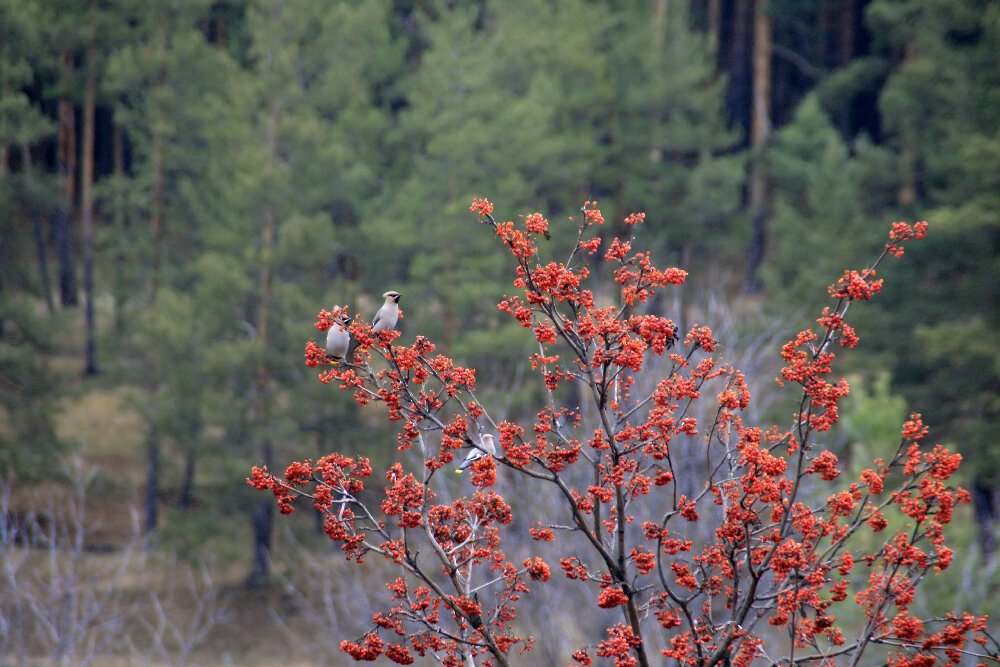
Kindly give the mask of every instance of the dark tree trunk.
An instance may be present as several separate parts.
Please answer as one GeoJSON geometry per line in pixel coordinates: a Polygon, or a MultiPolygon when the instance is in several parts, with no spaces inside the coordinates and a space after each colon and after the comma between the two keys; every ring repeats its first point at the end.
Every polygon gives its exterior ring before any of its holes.
{"type": "MultiPolygon", "coordinates": [[[[59,272],[59,283],[60,301],[63,306],[76,306],[78,302],[78,291],[76,277],[75,255],[73,251],[71,230],[74,207],[76,183],[76,144],[75,113],[72,103],[66,99],[61,99],[58,105],[58,171],[64,190],[63,206],[57,214],[54,222],[59,272]]],[[[73,56],[69,51],[62,53],[62,84],[68,86],[71,72],[73,68],[73,56]]]]}
{"type": "Polygon", "coordinates": [[[157,427],[152,425],[147,436],[146,450],[147,464],[147,474],[145,490],[144,534],[148,535],[157,528],[158,520],[159,483],[160,467],[159,434],[157,427]]]}
{"type": "Polygon", "coordinates": [[[72,245],[71,228],[69,213],[63,209],[59,209],[53,221],[53,230],[56,246],[56,255],[58,266],[58,276],[60,303],[64,306],[74,306],[78,305],[77,286],[75,272],[75,256],[72,245]]]}
{"type": "MultiPolygon", "coordinates": [[[[251,517],[254,542],[253,566],[246,585],[251,588],[262,586],[268,582],[270,570],[270,554],[273,529],[273,519],[274,507],[272,499],[254,503],[251,517]]],[[[267,459],[271,458],[270,445],[264,445],[268,452],[267,459]]]]}
{"type": "MultiPolygon", "coordinates": [[[[900,120],[900,153],[899,158],[900,184],[897,194],[897,201],[900,206],[906,208],[911,206],[915,203],[917,196],[917,119],[908,111],[904,111],[900,120]]],[[[917,58],[917,47],[915,41],[911,40],[905,47],[903,68],[917,58]]]]}
{"type": "MultiPolygon", "coordinates": [[[[4,288],[2,278],[4,274],[6,261],[6,246],[2,237],[0,237],[0,295],[2,295],[4,288]]],[[[0,315],[0,337],[3,337],[4,327],[4,319],[0,315]]]]}
{"type": "Polygon", "coordinates": [[[194,501],[194,483],[196,472],[196,449],[197,437],[199,429],[198,425],[195,424],[190,427],[189,438],[185,452],[185,462],[180,496],[178,502],[178,506],[184,508],[190,507],[194,501]]]}
{"type": "Polygon", "coordinates": [[[163,237],[164,233],[163,214],[164,195],[163,184],[163,153],[161,140],[158,136],[154,141],[153,156],[153,190],[152,213],[150,221],[150,232],[152,240],[152,255],[150,259],[148,297],[150,305],[154,305],[159,284],[161,260],[163,251],[163,237]]]}
{"type": "Polygon", "coordinates": [[[972,494],[974,514],[978,529],[977,543],[982,554],[987,558],[993,555],[997,547],[997,537],[996,533],[998,526],[998,491],[986,480],[978,477],[973,481],[972,494]]]}
{"type": "Polygon", "coordinates": [[[47,307],[49,314],[54,313],[55,307],[51,286],[43,227],[40,212],[36,204],[32,203],[31,208],[34,235],[39,265],[40,278],[47,307]]]}
{"type": "Polygon", "coordinates": [[[842,0],[839,12],[839,22],[837,46],[837,62],[839,67],[847,67],[854,55],[855,43],[855,0],[842,0]]]}
{"type": "MultiPolygon", "coordinates": [[[[164,165],[163,140],[161,131],[157,128],[153,137],[152,160],[153,171],[152,178],[153,189],[152,196],[152,209],[150,221],[150,234],[152,241],[152,255],[149,261],[149,277],[148,286],[149,302],[151,306],[155,303],[159,283],[164,250],[164,165]]],[[[162,111],[159,107],[154,107],[151,113],[154,127],[161,121],[162,111]]],[[[161,71],[158,76],[157,90],[161,93],[165,85],[165,73],[161,71]]],[[[165,26],[160,25],[162,43],[166,43],[165,26]]]]}
{"type": "MultiPolygon", "coordinates": [[[[271,203],[264,205],[261,233],[261,249],[264,260],[261,264],[261,270],[257,330],[263,352],[257,367],[256,379],[257,421],[258,432],[263,432],[270,428],[271,387],[272,378],[267,357],[270,341],[270,310],[273,288],[273,272],[271,262],[275,241],[275,229],[276,213],[271,203]]],[[[269,498],[253,504],[252,523],[254,538],[254,566],[247,583],[251,586],[263,585],[269,577],[269,555],[273,525],[273,499],[269,498]]],[[[277,131],[279,108],[273,103],[267,117],[266,138],[270,163],[277,161],[277,131]]],[[[266,467],[273,468],[273,446],[266,433],[260,446],[258,458],[266,467]]]]}
{"type": "MultiPolygon", "coordinates": [[[[96,327],[94,303],[94,215],[93,207],[94,158],[97,60],[96,38],[92,36],[87,45],[86,77],[84,107],[81,181],[81,216],[84,274],[85,314],[85,362],[84,375],[91,376],[98,374],[96,356],[96,327]]],[[[91,16],[92,28],[96,9],[96,0],[91,0],[91,16]]]]}
{"type": "Polygon", "coordinates": [[[750,209],[752,236],[747,258],[744,292],[758,293],[762,287],[758,273],[764,258],[766,246],[766,229],[769,200],[768,170],[764,152],[770,132],[771,57],[772,25],[768,0],[756,0],[755,6],[753,38],[753,98],[751,132],[751,144],[752,158],[750,180],[750,209]]]}
{"type": "Polygon", "coordinates": [[[127,245],[128,221],[126,209],[125,196],[124,142],[123,131],[120,125],[116,123],[113,125],[112,144],[114,179],[116,185],[114,211],[114,221],[116,233],[116,250],[114,264],[114,330],[117,335],[121,335],[124,330],[124,307],[127,300],[127,286],[125,276],[125,249],[127,245]]]}
{"type": "MultiPolygon", "coordinates": [[[[729,72],[729,84],[726,95],[726,107],[729,121],[748,131],[751,123],[752,71],[750,66],[753,25],[753,0],[734,0],[728,32],[724,23],[723,30],[730,39],[720,39],[719,50],[720,69],[729,72]]],[[[749,140],[749,131],[746,136],[749,140]]]]}
{"type": "Polygon", "coordinates": [[[55,305],[51,285],[46,246],[41,214],[32,192],[33,176],[32,161],[30,147],[26,144],[21,147],[22,163],[27,190],[27,196],[32,218],[34,238],[39,265],[40,278],[47,307],[50,314],[55,312],[55,305]]]}
{"type": "Polygon", "coordinates": [[[722,4],[720,0],[708,0],[707,6],[706,31],[710,39],[710,55],[716,62],[716,70],[719,70],[718,56],[721,37],[722,4]]]}

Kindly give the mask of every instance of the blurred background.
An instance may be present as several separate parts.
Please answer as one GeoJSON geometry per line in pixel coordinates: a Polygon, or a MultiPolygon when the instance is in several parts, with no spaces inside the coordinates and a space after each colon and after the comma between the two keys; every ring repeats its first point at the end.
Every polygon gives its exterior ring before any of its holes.
{"type": "MultiPolygon", "coordinates": [[[[630,211],[648,214],[635,245],[652,251],[654,263],[689,270],[690,282],[650,305],[683,325],[708,324],[717,332],[726,357],[750,377],[756,419],[785,423],[793,408],[774,398],[780,344],[816,319],[843,268],[861,268],[875,259],[893,220],[929,220],[930,235],[884,268],[885,289],[875,302],[850,310],[862,346],[837,360],[853,389],[827,442],[854,475],[893,448],[909,412],[922,412],[932,440],[963,452],[962,480],[975,501],[959,511],[950,538],[960,557],[928,586],[924,611],[1000,611],[997,541],[1000,482],[1000,4],[986,0],[382,0],[0,0],[0,664],[343,664],[339,640],[358,638],[385,596],[383,565],[349,568],[308,510],[275,521],[273,500],[245,485],[250,467],[337,452],[370,456],[377,469],[400,456],[379,405],[364,410],[302,363],[317,311],[340,304],[369,319],[389,288],[402,292],[402,343],[424,334],[460,363],[477,368],[481,397],[495,419],[532,419],[542,393],[527,361],[534,338],[494,306],[512,288],[512,261],[468,207],[473,196],[489,197],[500,220],[539,211],[550,220],[554,258],[566,256],[583,201],[598,200],[612,236],[630,211]]],[[[585,640],[550,617],[536,628],[535,664],[561,664],[585,640]]],[[[528,604],[552,610],[571,599],[543,586],[528,604]]]]}

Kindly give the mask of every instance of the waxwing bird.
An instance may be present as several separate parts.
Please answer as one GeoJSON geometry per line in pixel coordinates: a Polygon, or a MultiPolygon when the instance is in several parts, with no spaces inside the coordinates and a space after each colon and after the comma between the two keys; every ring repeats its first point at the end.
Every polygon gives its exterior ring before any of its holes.
{"type": "Polygon", "coordinates": [[[490,434],[483,434],[479,448],[473,447],[469,452],[463,461],[456,470],[457,473],[460,473],[477,461],[488,456],[495,456],[496,452],[493,436],[490,434]]]}
{"type": "Polygon", "coordinates": [[[399,309],[398,304],[401,294],[395,291],[389,291],[383,294],[385,302],[373,318],[372,325],[372,330],[376,332],[380,331],[391,330],[395,328],[399,317],[399,309]]]}
{"type": "Polygon", "coordinates": [[[350,325],[351,321],[347,316],[342,313],[336,316],[334,323],[327,331],[326,351],[328,355],[338,362],[344,358],[348,351],[350,343],[350,334],[347,327],[350,325]]]}

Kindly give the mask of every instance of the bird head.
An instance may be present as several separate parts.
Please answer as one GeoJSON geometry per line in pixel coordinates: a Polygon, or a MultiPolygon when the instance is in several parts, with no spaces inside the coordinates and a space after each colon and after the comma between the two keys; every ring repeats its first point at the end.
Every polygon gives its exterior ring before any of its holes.
{"type": "Polygon", "coordinates": [[[399,292],[393,291],[389,291],[385,293],[384,292],[383,296],[386,300],[388,302],[398,303],[400,299],[401,295],[399,292]]]}

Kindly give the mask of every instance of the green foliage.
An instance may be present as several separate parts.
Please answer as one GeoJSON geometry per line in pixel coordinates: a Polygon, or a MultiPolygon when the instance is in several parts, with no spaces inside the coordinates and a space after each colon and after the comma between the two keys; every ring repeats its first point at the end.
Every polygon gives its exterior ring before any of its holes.
{"type": "Polygon", "coordinates": [[[500,297],[498,284],[504,273],[503,260],[488,252],[489,238],[472,232],[476,220],[468,211],[469,200],[488,191],[525,210],[570,210],[602,155],[594,129],[611,96],[603,58],[593,47],[606,20],[600,8],[575,1],[546,4],[527,2],[497,3],[484,8],[466,5],[431,15],[417,14],[422,49],[419,68],[398,82],[397,92],[406,100],[387,149],[398,157],[384,198],[365,222],[366,250],[360,259],[372,285],[399,288],[403,293],[404,331],[419,330],[461,358],[482,358],[481,350],[455,337],[456,330],[493,330],[492,344],[503,344],[495,311],[488,306],[500,297]]]}
{"type": "Polygon", "coordinates": [[[57,407],[53,400],[57,386],[57,377],[49,370],[48,356],[53,350],[52,332],[47,329],[47,321],[35,313],[28,300],[16,296],[0,293],[0,477],[22,481],[33,481],[43,476],[59,453],[66,451],[69,444],[56,436],[52,415],[57,407]]]}
{"type": "MultiPolygon", "coordinates": [[[[771,292],[781,295],[783,302],[798,304],[816,293],[818,280],[831,282],[851,262],[863,261],[863,255],[881,236],[884,222],[866,214],[866,197],[870,184],[865,163],[852,154],[821,108],[817,97],[811,95],[799,107],[792,122],[780,130],[768,155],[774,179],[774,212],[771,224],[770,258],[765,273],[765,279],[771,292]]],[[[878,149],[866,145],[865,152],[878,157],[878,149]]]]}
{"type": "MultiPolygon", "coordinates": [[[[886,456],[898,444],[900,437],[900,426],[907,418],[906,401],[901,395],[892,393],[889,374],[883,372],[870,379],[860,377],[852,378],[851,391],[845,403],[844,415],[841,421],[844,433],[848,440],[847,453],[851,461],[870,462],[877,458],[886,456]]],[[[846,472],[853,478],[857,478],[863,470],[856,465],[852,465],[846,472]]]]}
{"type": "Polygon", "coordinates": [[[901,11],[908,19],[886,34],[892,44],[905,47],[906,56],[887,81],[880,103],[890,131],[913,131],[913,148],[924,214],[931,223],[931,243],[918,250],[908,263],[906,287],[890,292],[894,316],[901,310],[908,326],[883,333],[878,343],[885,350],[904,351],[895,355],[894,383],[937,429],[931,435],[955,444],[972,465],[966,469],[993,487],[999,482],[1000,452],[995,436],[1000,418],[1000,363],[996,354],[997,326],[1000,322],[1000,292],[996,278],[1000,269],[1000,202],[997,177],[1000,116],[995,102],[1000,94],[1000,74],[994,60],[1000,44],[1000,11],[994,4],[970,1],[960,2],[872,2],[869,19],[877,25],[899,21],[901,11]]]}
{"type": "Polygon", "coordinates": [[[739,133],[727,127],[723,109],[726,79],[718,74],[711,57],[707,37],[690,29],[687,2],[665,2],[653,7],[632,8],[619,13],[615,33],[629,38],[613,40],[609,60],[615,74],[615,94],[612,109],[610,160],[606,172],[611,181],[605,184],[626,211],[646,211],[660,219],[656,241],[672,249],[705,249],[709,238],[716,252],[732,235],[732,223],[741,206],[741,190],[744,179],[744,158],[733,151],[740,141],[739,133]]]}

